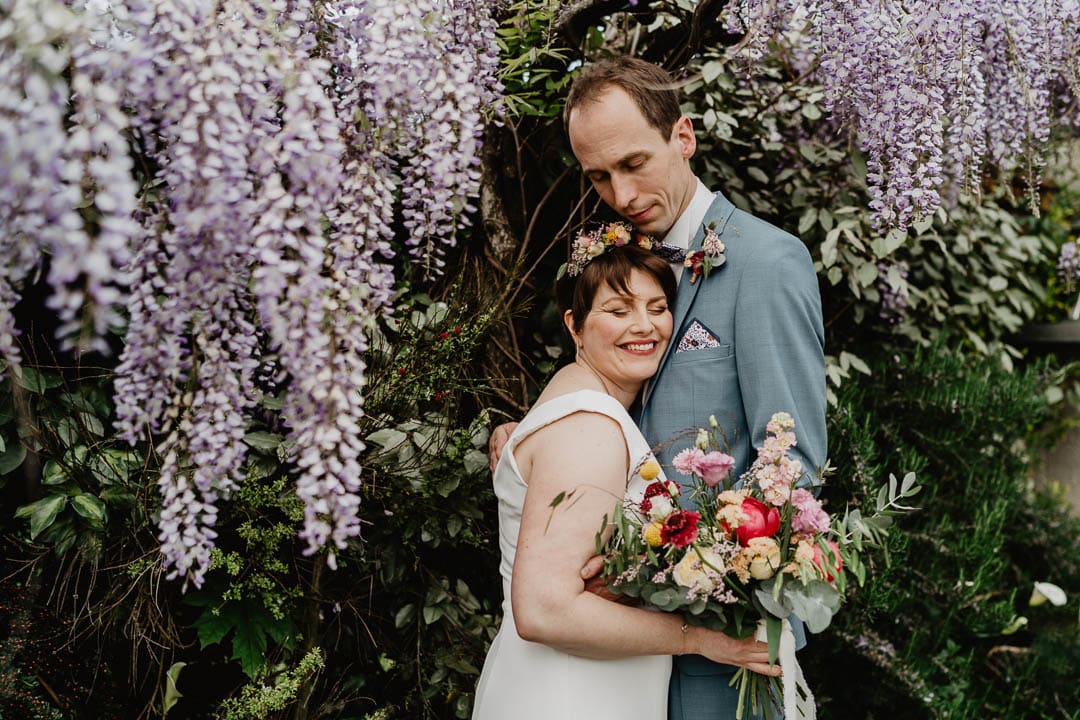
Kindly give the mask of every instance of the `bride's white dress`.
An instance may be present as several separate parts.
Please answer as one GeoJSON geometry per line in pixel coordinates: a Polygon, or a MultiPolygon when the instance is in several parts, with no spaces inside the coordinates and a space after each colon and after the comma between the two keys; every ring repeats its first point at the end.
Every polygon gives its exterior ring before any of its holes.
{"type": "Polygon", "coordinates": [[[625,498],[640,501],[647,483],[632,471],[650,451],[649,445],[620,403],[607,394],[590,390],[582,390],[559,396],[534,407],[515,430],[504,449],[494,475],[494,487],[499,503],[500,572],[504,591],[503,622],[487,656],[477,689],[472,720],[545,720],[577,718],[592,720],[664,720],[667,715],[667,694],[671,663],[670,656],[646,656],[600,660],[571,655],[538,643],[521,640],[514,625],[510,587],[522,510],[527,487],[514,460],[514,447],[529,434],[561,418],[579,411],[597,412],[616,420],[623,430],[632,464],[625,498]]]}

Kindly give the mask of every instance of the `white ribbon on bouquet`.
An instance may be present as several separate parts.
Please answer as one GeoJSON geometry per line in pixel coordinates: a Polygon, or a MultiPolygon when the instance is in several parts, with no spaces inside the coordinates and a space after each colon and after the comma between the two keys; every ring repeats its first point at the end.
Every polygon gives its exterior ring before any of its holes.
{"type": "MultiPolygon", "coordinates": [[[[784,720],[816,720],[816,707],[813,694],[806,683],[795,653],[795,641],[792,629],[788,619],[783,619],[778,657],[782,671],[784,720]]],[[[763,619],[758,625],[755,635],[756,640],[768,643],[766,623],[763,619]]]]}

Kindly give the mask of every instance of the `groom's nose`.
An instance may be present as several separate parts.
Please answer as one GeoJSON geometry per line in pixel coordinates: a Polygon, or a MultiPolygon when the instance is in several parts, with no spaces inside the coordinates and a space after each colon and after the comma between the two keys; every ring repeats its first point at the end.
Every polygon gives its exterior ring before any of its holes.
{"type": "Polygon", "coordinates": [[[637,192],[636,185],[632,179],[622,174],[617,173],[612,175],[610,180],[615,204],[615,209],[619,211],[624,211],[630,209],[637,196],[637,192]]]}

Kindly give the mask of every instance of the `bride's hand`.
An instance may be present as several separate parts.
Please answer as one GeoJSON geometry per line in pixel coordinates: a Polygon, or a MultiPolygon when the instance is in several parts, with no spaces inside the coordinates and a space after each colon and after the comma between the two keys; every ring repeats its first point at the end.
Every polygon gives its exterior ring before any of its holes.
{"type": "Polygon", "coordinates": [[[503,449],[507,441],[519,423],[511,422],[498,425],[492,432],[489,438],[489,467],[490,471],[493,476],[497,465],[503,449]]]}
{"type": "Polygon", "coordinates": [[[687,630],[689,644],[695,649],[690,652],[702,655],[716,662],[746,668],[754,672],[768,676],[780,676],[781,670],[779,664],[769,665],[768,644],[751,637],[736,640],[722,632],[691,626],[687,630]]]}

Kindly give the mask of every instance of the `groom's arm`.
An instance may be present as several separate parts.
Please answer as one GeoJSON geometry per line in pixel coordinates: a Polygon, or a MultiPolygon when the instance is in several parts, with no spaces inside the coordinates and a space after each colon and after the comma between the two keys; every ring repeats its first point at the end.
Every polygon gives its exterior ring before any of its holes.
{"type": "Polygon", "coordinates": [[[824,337],[820,292],[809,252],[796,237],[765,225],[776,236],[769,242],[761,242],[743,272],[739,288],[735,318],[737,340],[735,348],[739,382],[753,447],[762,447],[765,437],[765,428],[772,414],[783,410],[794,417],[797,445],[791,453],[801,462],[812,486],[820,484],[819,474],[826,461],[826,384],[824,360],[824,337]]]}

